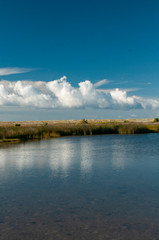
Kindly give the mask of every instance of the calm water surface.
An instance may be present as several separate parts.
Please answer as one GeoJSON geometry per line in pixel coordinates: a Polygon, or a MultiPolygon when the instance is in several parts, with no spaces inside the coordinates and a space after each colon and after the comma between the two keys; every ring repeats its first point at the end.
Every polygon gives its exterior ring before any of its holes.
{"type": "Polygon", "coordinates": [[[84,137],[68,137],[36,142],[26,143],[14,145],[0,146],[0,240],[30,240],[34,239],[43,240],[65,240],[69,239],[74,240],[78,239],[129,240],[155,240],[159,239],[159,134],[146,134],[142,135],[112,135],[84,137]]]}

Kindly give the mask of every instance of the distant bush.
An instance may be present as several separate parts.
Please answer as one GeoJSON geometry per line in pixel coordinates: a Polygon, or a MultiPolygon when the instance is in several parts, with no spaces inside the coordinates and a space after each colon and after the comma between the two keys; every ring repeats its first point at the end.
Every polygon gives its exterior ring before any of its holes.
{"type": "Polygon", "coordinates": [[[17,124],[19,123],[15,124],[15,126],[21,126],[21,124],[17,124]]]}
{"type": "Polygon", "coordinates": [[[48,124],[49,123],[45,121],[44,123],[43,121],[43,126],[47,126],[48,124]]]}
{"type": "Polygon", "coordinates": [[[88,122],[85,118],[81,120],[80,123],[83,124],[88,124],[88,122]]]}
{"type": "Polygon", "coordinates": [[[154,122],[159,122],[159,118],[154,118],[154,122]]]}

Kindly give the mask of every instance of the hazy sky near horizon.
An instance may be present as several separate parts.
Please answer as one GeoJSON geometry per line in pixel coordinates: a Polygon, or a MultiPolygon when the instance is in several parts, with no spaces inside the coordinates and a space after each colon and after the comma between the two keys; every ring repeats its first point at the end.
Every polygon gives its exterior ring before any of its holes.
{"type": "Polygon", "coordinates": [[[0,120],[29,120],[90,118],[129,118],[133,117],[146,118],[159,116],[159,13],[159,1],[150,0],[136,0],[132,1],[122,0],[114,0],[110,1],[104,0],[76,0],[44,0],[22,0],[6,0],[0,2],[1,13],[0,18],[0,120]]]}

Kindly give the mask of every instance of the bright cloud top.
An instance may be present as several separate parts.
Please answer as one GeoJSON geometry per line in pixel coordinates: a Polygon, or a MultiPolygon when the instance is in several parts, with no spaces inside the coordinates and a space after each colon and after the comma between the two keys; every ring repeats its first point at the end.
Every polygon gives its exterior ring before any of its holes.
{"type": "Polygon", "coordinates": [[[18,68],[14,67],[12,68],[0,68],[0,76],[4,76],[8,75],[17,74],[29,72],[33,70],[34,69],[26,68],[18,68]]]}
{"type": "Polygon", "coordinates": [[[128,96],[126,91],[118,89],[108,91],[102,90],[98,91],[94,85],[94,84],[87,80],[78,84],[78,88],[73,87],[67,80],[68,79],[64,76],[61,78],[53,81],[47,82],[38,81],[34,82],[30,81],[18,81],[14,82],[6,81],[0,81],[0,106],[20,106],[25,107],[48,108],[60,108],[94,108],[117,109],[122,109],[124,110],[141,108],[146,109],[146,108],[155,109],[159,108],[159,100],[151,99],[147,99],[136,96],[128,96]]]}

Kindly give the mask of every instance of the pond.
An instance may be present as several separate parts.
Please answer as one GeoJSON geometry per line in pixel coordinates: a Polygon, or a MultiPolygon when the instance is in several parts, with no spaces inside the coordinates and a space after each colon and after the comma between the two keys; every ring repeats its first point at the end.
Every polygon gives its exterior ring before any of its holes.
{"type": "Polygon", "coordinates": [[[106,135],[96,136],[66,137],[40,141],[0,146],[0,240],[29,240],[33,239],[44,240],[65,240],[69,239],[74,240],[88,239],[93,240],[101,239],[105,240],[109,239],[120,240],[140,240],[159,239],[159,134],[145,134],[141,135],[106,135]]]}

